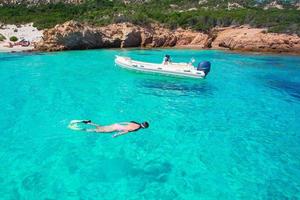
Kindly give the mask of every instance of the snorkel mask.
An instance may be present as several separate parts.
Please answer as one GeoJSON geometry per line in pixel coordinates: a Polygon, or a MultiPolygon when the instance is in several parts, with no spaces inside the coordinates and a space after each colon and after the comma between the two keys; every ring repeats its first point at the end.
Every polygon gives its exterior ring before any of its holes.
{"type": "Polygon", "coordinates": [[[148,128],[149,127],[149,123],[148,122],[144,122],[139,125],[143,128],[148,128]]]}

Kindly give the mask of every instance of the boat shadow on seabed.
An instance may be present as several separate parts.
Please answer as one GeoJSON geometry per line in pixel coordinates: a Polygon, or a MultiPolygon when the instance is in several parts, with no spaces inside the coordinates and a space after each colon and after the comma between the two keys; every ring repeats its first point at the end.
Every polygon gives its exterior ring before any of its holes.
{"type": "Polygon", "coordinates": [[[144,80],[139,82],[139,87],[146,88],[148,89],[146,90],[141,90],[145,93],[150,94],[157,96],[174,96],[172,95],[181,96],[197,95],[202,96],[212,96],[216,90],[216,88],[209,83],[203,82],[201,84],[197,83],[187,82],[180,83],[172,81],[165,82],[167,81],[165,80],[144,80]]]}
{"type": "Polygon", "coordinates": [[[274,79],[276,80],[269,80],[267,81],[267,85],[269,88],[277,90],[281,92],[284,92],[295,99],[295,100],[300,101],[300,83],[298,82],[288,81],[290,80],[276,79],[278,80],[274,79]]]}

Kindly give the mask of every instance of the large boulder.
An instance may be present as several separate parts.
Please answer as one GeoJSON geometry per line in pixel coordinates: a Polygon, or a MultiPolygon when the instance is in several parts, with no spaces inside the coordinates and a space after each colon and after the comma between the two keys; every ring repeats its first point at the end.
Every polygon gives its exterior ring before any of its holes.
{"type": "Polygon", "coordinates": [[[144,47],[150,47],[152,43],[153,39],[153,32],[151,28],[144,28],[142,32],[141,33],[141,46],[144,47]]]}
{"type": "Polygon", "coordinates": [[[208,39],[209,38],[207,34],[200,32],[190,30],[178,29],[177,28],[176,35],[178,39],[176,45],[176,46],[181,47],[186,47],[184,46],[199,48],[204,48],[206,43],[208,39]]]}
{"type": "Polygon", "coordinates": [[[141,35],[141,31],[135,28],[128,28],[130,29],[125,29],[123,35],[123,39],[121,45],[122,48],[131,47],[137,47],[141,46],[142,39],[141,35]]]}
{"type": "Polygon", "coordinates": [[[273,33],[267,33],[267,29],[262,29],[246,27],[231,27],[225,28],[215,31],[218,31],[217,35],[215,39],[211,44],[212,48],[219,49],[225,49],[245,51],[272,52],[287,52],[300,53],[300,37],[296,35],[281,34],[273,33]]]}
{"type": "Polygon", "coordinates": [[[35,45],[36,50],[53,51],[64,50],[85,49],[89,49],[100,48],[104,46],[104,41],[103,43],[104,36],[102,33],[90,27],[74,21],[70,21],[63,24],[58,25],[51,29],[45,30],[43,35],[43,39],[35,45]]]}
{"type": "Polygon", "coordinates": [[[172,30],[166,28],[158,24],[153,24],[147,28],[144,28],[143,41],[143,46],[150,47],[171,47],[175,46],[177,41],[177,37],[172,30]]]}

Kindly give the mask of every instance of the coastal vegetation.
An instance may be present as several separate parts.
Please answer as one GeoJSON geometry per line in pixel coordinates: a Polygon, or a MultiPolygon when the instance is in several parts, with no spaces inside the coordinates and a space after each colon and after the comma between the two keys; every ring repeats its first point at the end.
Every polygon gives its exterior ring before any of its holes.
{"type": "Polygon", "coordinates": [[[5,36],[0,33],[0,41],[3,41],[7,38],[5,36]]]}
{"type": "Polygon", "coordinates": [[[18,41],[18,38],[16,36],[12,36],[11,38],[10,36],[10,41],[14,42],[18,41]]]}
{"type": "Polygon", "coordinates": [[[262,6],[254,6],[254,1],[240,1],[235,8],[229,9],[227,1],[218,2],[213,0],[205,1],[205,5],[199,4],[199,1],[191,0],[186,1],[180,0],[168,0],[164,1],[154,0],[142,2],[138,1],[133,3],[125,3],[122,1],[96,0],[89,0],[82,4],[63,4],[63,3],[39,5],[8,5],[0,7],[0,22],[17,24],[19,23],[34,22],[34,25],[41,29],[52,27],[59,23],[74,19],[79,21],[97,25],[106,25],[112,23],[125,22],[129,22],[140,25],[145,25],[155,22],[162,23],[171,28],[183,27],[184,28],[191,28],[195,30],[207,31],[216,26],[225,26],[249,24],[253,27],[267,27],[269,32],[286,33],[295,33],[300,35],[300,11],[295,8],[288,5],[284,5],[284,9],[270,9],[264,10],[262,6]]]}

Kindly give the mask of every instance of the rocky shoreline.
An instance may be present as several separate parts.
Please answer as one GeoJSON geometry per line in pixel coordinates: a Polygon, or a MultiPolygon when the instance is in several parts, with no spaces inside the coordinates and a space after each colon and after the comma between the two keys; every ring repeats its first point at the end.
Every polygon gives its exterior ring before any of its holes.
{"type": "Polygon", "coordinates": [[[300,37],[295,35],[268,33],[266,29],[251,28],[247,26],[236,27],[216,28],[209,33],[198,32],[192,30],[180,29],[171,30],[160,25],[154,24],[144,27],[139,26],[128,23],[122,23],[99,27],[94,27],[74,21],[69,21],[62,24],[57,25],[53,28],[44,30],[43,36],[41,40],[35,44],[35,50],[40,51],[53,51],[110,48],[147,47],[145,48],[168,47],[207,49],[224,49],[240,51],[268,52],[281,53],[291,53],[300,54],[300,37]]]}

